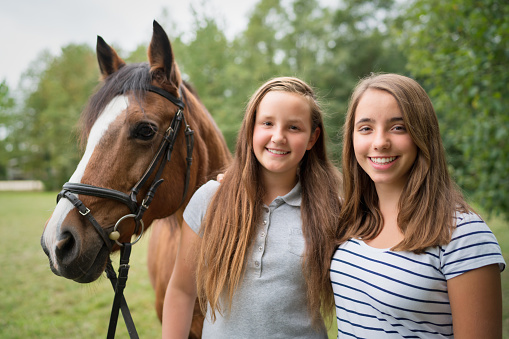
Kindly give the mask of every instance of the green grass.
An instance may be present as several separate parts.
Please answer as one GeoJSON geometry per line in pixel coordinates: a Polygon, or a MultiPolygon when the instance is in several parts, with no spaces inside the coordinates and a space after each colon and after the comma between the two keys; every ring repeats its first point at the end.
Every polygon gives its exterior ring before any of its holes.
{"type": "MultiPolygon", "coordinates": [[[[48,261],[40,246],[40,238],[44,225],[55,205],[55,193],[0,192],[0,338],[102,338],[106,336],[113,297],[113,291],[106,276],[91,284],[79,284],[54,275],[49,268],[48,261]]],[[[138,332],[141,338],[160,338],[161,327],[153,307],[154,295],[148,276],[146,264],[148,236],[144,238],[132,248],[131,267],[125,293],[138,332]]],[[[487,221],[501,245],[505,260],[509,263],[509,223],[500,218],[494,217],[487,221]]],[[[502,284],[504,305],[503,312],[504,338],[509,339],[509,268],[502,273],[502,284]]],[[[118,338],[129,338],[121,316],[116,330],[118,338]]],[[[337,332],[334,323],[329,332],[329,338],[335,338],[337,332]]],[[[114,264],[118,262],[118,254],[113,257],[114,264]]]]}
{"type": "MultiPolygon", "coordinates": [[[[506,221],[498,217],[493,217],[486,221],[496,236],[499,243],[501,247],[502,251],[506,264],[509,263],[509,223],[506,221]]],[[[507,267],[501,274],[502,287],[503,309],[503,339],[509,339],[509,267],[507,267]]]]}
{"type": "MultiPolygon", "coordinates": [[[[36,193],[0,192],[0,338],[106,338],[113,297],[113,292],[110,282],[105,276],[90,284],[81,284],[56,276],[50,271],[47,258],[40,245],[40,239],[45,223],[55,205],[56,193],[36,193]]],[[[154,310],[154,294],[149,281],[146,264],[148,236],[133,247],[131,258],[131,267],[125,293],[138,332],[141,338],[160,338],[161,326],[154,310]]],[[[121,315],[117,330],[117,338],[129,338],[121,315]]],[[[114,263],[118,263],[118,255],[113,257],[114,263]]]]}

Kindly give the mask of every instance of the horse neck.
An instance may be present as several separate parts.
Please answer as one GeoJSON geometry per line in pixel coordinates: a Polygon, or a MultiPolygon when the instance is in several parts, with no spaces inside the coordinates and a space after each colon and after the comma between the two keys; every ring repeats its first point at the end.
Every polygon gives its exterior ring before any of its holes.
{"type": "Polygon", "coordinates": [[[206,109],[199,99],[189,91],[186,95],[189,101],[192,101],[187,105],[190,109],[187,115],[188,123],[195,132],[194,136],[195,142],[193,156],[194,174],[190,186],[196,189],[210,179],[215,179],[218,173],[223,170],[228,165],[232,158],[231,154],[227,146],[225,139],[210,113],[206,109]]]}

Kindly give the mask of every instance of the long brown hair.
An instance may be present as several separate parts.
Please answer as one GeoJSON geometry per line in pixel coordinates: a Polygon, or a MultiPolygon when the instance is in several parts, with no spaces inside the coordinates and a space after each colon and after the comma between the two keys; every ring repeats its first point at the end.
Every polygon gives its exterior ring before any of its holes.
{"type": "Polygon", "coordinates": [[[346,227],[336,231],[336,243],[338,244],[352,237],[361,237],[368,240],[375,238],[380,232],[383,226],[383,219],[379,206],[378,196],[373,182],[356,161],[353,144],[353,137],[356,109],[361,98],[368,89],[376,89],[388,92],[395,98],[402,114],[405,125],[418,150],[417,157],[410,171],[410,175],[399,200],[398,225],[404,235],[404,240],[395,246],[392,250],[405,250],[420,253],[430,246],[444,245],[450,242],[451,234],[455,226],[454,215],[457,210],[465,212],[471,209],[465,201],[461,193],[449,175],[445,153],[440,134],[438,120],[430,99],[423,88],[413,79],[395,74],[375,74],[361,80],[354,90],[350,101],[343,132],[343,149],[342,166],[344,182],[344,203],[339,222],[346,227]]]}
{"type": "Polygon", "coordinates": [[[264,96],[271,91],[281,91],[299,94],[308,101],[311,110],[312,132],[318,127],[321,132],[314,146],[306,152],[299,166],[299,176],[302,189],[302,199],[301,208],[302,228],[306,245],[302,268],[307,287],[307,297],[309,309],[314,325],[318,325],[321,319],[320,312],[323,306],[333,308],[333,297],[328,270],[331,261],[325,250],[326,239],[338,224],[338,215],[340,208],[339,192],[341,180],[338,169],[328,160],[326,149],[326,139],[321,110],[311,87],[299,79],[290,77],[274,78],[262,85],[250,99],[238,136],[234,161],[227,170],[223,181],[208,207],[208,211],[221,211],[221,213],[207,213],[201,228],[202,239],[197,270],[197,287],[199,299],[203,312],[209,303],[213,321],[217,312],[230,311],[233,296],[243,276],[246,256],[250,248],[256,229],[260,223],[264,192],[259,170],[260,166],[253,152],[253,132],[257,109],[264,96]],[[227,297],[227,307],[221,307],[219,298],[223,295],[227,297]]]}

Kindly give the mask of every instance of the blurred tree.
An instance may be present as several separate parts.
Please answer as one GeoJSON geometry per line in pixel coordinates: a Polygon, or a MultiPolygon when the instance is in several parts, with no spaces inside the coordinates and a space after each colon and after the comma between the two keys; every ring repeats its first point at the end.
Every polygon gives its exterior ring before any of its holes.
{"type": "MultiPolygon", "coordinates": [[[[136,63],[147,62],[147,52],[148,44],[141,44],[136,47],[136,49],[131,52],[124,60],[127,63],[136,63]]],[[[121,53],[119,52],[117,51],[117,53],[121,53]]]]}
{"type": "MultiPolygon", "coordinates": [[[[327,97],[330,103],[329,111],[331,115],[327,121],[329,132],[335,144],[339,144],[341,139],[341,133],[348,102],[352,91],[359,79],[373,72],[392,72],[404,74],[406,61],[404,53],[399,50],[391,28],[397,25],[397,19],[400,14],[398,8],[393,0],[344,0],[332,13],[329,38],[326,44],[329,48],[328,57],[324,65],[325,70],[321,73],[322,83],[320,87],[329,91],[327,97]]],[[[334,146],[333,152],[334,157],[339,159],[341,150],[340,146],[334,146]]]]}
{"type": "MultiPolygon", "coordinates": [[[[232,43],[230,57],[227,61],[226,73],[230,87],[228,94],[231,99],[230,120],[237,123],[230,123],[229,135],[236,136],[249,99],[256,89],[264,82],[271,78],[284,75],[292,75],[284,64],[284,57],[282,43],[284,36],[281,32],[282,28],[288,21],[287,15],[279,0],[261,0],[256,4],[248,18],[247,28],[235,37],[232,43]]],[[[229,147],[233,149],[235,142],[229,147]]]]}
{"type": "Polygon", "coordinates": [[[12,179],[11,178],[8,171],[13,164],[9,164],[14,152],[14,148],[10,137],[15,121],[13,121],[13,110],[15,106],[14,98],[12,97],[8,86],[4,79],[0,84],[0,180],[12,179]]]}
{"type": "Polygon", "coordinates": [[[316,0],[295,0],[291,1],[269,0],[261,0],[256,6],[250,17],[247,29],[234,42],[234,62],[237,67],[234,81],[238,84],[237,88],[248,96],[262,82],[272,77],[283,75],[297,76],[305,80],[313,86],[323,100],[323,106],[328,115],[326,126],[333,143],[330,149],[337,160],[340,155],[339,136],[349,95],[358,79],[373,71],[404,71],[405,59],[402,53],[398,51],[388,28],[395,16],[391,15],[395,9],[393,0],[365,0],[361,1],[345,0],[340,7],[333,9],[323,6],[316,0]]]}
{"type": "Polygon", "coordinates": [[[193,36],[185,44],[180,36],[173,41],[175,57],[186,80],[195,88],[200,98],[207,108],[222,131],[229,146],[233,149],[239,124],[237,112],[241,110],[232,94],[235,89],[235,84],[229,71],[230,66],[233,62],[230,44],[224,33],[218,26],[216,20],[206,13],[200,13],[193,10],[194,23],[193,36]]]}
{"type": "Polygon", "coordinates": [[[237,37],[234,42],[235,59],[233,60],[237,67],[237,84],[244,83],[236,87],[254,89],[270,78],[283,75],[288,75],[289,70],[284,64],[287,57],[284,50],[283,41],[286,36],[287,32],[291,29],[287,12],[282,5],[280,0],[261,0],[256,5],[248,20],[248,24],[246,30],[237,37]]]}
{"type": "Polygon", "coordinates": [[[420,79],[428,88],[441,122],[444,141],[450,157],[451,169],[460,186],[466,190],[471,199],[480,203],[484,210],[504,213],[509,217],[509,144],[507,140],[509,136],[509,115],[506,110],[509,105],[508,74],[509,64],[509,2],[494,0],[456,0],[452,1],[426,0],[417,0],[408,8],[402,32],[404,47],[409,58],[408,69],[420,79]]]}
{"type": "Polygon", "coordinates": [[[24,106],[17,117],[21,123],[19,127],[15,132],[23,136],[22,146],[23,156],[19,164],[25,173],[31,177],[42,180],[47,189],[58,189],[72,174],[79,160],[80,153],[77,148],[76,131],[80,113],[94,88],[98,84],[99,74],[96,58],[93,51],[89,46],[71,44],[62,48],[60,56],[53,56],[48,53],[43,53],[24,76],[23,82],[29,84],[28,93],[24,106]]]}

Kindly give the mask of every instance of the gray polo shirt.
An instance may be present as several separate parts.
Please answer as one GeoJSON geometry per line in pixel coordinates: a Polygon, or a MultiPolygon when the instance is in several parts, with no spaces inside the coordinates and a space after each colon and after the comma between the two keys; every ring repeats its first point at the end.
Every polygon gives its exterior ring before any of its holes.
{"type": "MultiPolygon", "coordinates": [[[[276,198],[269,206],[264,206],[262,221],[257,230],[252,247],[246,258],[246,271],[233,299],[231,313],[227,313],[222,316],[216,311],[217,320],[212,324],[209,312],[204,322],[203,338],[328,338],[323,324],[318,332],[313,329],[307,308],[306,291],[301,262],[305,244],[301,226],[301,187],[299,182],[286,196],[276,198]]],[[[208,203],[219,186],[218,181],[209,181],[194,194],[184,213],[185,222],[198,234],[208,203]]]]}

